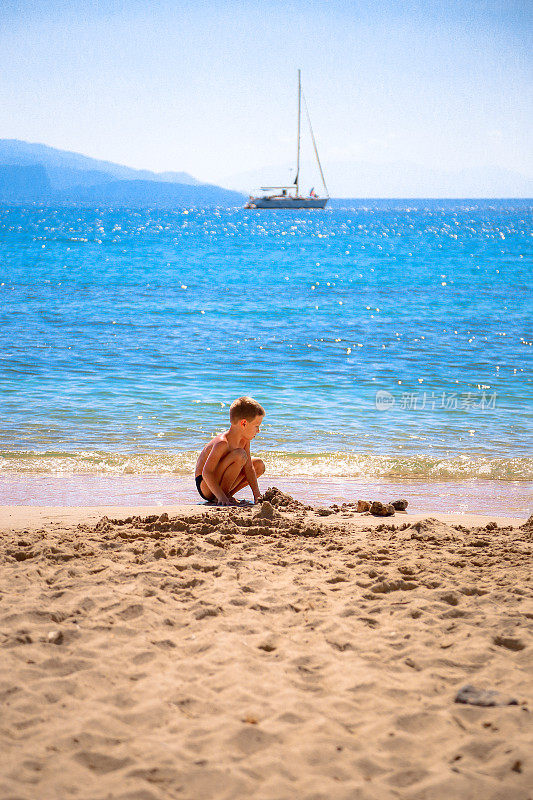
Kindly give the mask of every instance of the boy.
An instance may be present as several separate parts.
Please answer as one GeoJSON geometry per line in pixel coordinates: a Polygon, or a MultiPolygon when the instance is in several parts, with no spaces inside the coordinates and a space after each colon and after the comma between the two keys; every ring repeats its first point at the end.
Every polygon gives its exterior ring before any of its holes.
{"type": "Polygon", "coordinates": [[[196,487],[202,499],[225,506],[240,504],[232,497],[248,484],[252,490],[255,504],[261,495],[258,487],[257,478],[265,472],[265,466],[262,460],[257,458],[252,459],[250,453],[250,442],[259,432],[265,413],[263,407],[250,397],[241,397],[233,402],[230,407],[230,429],[214,437],[203,449],[198,459],[195,471],[196,487]]]}

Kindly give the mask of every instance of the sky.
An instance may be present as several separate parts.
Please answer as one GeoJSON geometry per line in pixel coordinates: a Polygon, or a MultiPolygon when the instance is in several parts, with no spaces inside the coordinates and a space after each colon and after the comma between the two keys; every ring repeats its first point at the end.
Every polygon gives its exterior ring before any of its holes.
{"type": "Polygon", "coordinates": [[[299,67],[323,163],[360,162],[371,164],[406,162],[426,168],[454,171],[472,167],[501,167],[533,178],[533,3],[520,0],[451,0],[411,2],[407,0],[188,0],[0,0],[0,138],[23,139],[145,169],[186,171],[203,181],[222,183],[229,176],[295,160],[297,71],[299,67]]]}

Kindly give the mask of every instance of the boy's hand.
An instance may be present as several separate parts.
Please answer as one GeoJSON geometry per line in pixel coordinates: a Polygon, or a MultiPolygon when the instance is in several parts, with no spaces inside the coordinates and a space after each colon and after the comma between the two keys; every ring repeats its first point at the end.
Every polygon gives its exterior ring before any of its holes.
{"type": "Polygon", "coordinates": [[[232,497],[230,497],[224,496],[224,498],[220,500],[217,501],[217,504],[223,506],[239,506],[239,502],[232,497]]]}

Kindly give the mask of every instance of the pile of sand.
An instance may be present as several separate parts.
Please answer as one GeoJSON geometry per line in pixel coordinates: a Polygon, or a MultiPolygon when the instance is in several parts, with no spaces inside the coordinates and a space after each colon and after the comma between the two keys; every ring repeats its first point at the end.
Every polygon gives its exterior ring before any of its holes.
{"type": "Polygon", "coordinates": [[[37,531],[3,532],[0,605],[0,695],[2,702],[0,799],[140,800],[257,798],[261,800],[377,799],[530,798],[532,781],[531,677],[531,520],[521,528],[489,525],[472,529],[434,519],[388,523],[336,511],[323,518],[303,506],[286,512],[267,501],[255,508],[194,510],[184,514],[104,519],[95,525],[54,524],[37,531]],[[495,701],[516,704],[488,707],[454,702],[464,685],[468,704],[478,688],[499,692],[495,701]]]}

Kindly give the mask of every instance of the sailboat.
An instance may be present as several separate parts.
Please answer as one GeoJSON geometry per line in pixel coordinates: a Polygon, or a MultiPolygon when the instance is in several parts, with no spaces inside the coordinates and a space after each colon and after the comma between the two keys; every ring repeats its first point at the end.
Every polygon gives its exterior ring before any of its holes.
{"type": "Polygon", "coordinates": [[[319,156],[306,102],[305,95],[303,97],[313,145],[325,193],[325,197],[320,197],[312,189],[307,197],[300,195],[300,160],[301,104],[302,97],[301,80],[301,70],[298,70],[298,113],[297,146],[296,178],[291,186],[275,186],[261,187],[262,192],[276,192],[272,194],[267,194],[257,197],[250,196],[245,206],[246,209],[305,209],[309,208],[324,209],[328,201],[329,196],[319,156]]]}

